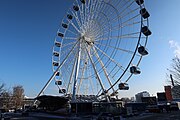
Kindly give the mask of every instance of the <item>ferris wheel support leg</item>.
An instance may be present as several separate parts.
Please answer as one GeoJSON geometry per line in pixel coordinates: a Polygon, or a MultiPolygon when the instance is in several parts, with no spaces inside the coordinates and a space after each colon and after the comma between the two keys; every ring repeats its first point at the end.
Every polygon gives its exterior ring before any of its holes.
{"type": "Polygon", "coordinates": [[[58,72],[58,70],[56,70],[50,78],[43,88],[37,96],[38,98],[41,94],[41,93],[45,92],[44,91],[50,83],[54,78],[58,72]]]}
{"type": "Polygon", "coordinates": [[[78,42],[76,42],[74,46],[72,48],[68,54],[62,62],[55,71],[48,81],[40,92],[37,96],[38,97],[42,94],[47,87],[54,78],[58,72],[58,71],[67,60],[67,59],[70,55],[74,49],[78,42]]]}
{"type": "MultiPolygon", "coordinates": [[[[76,66],[76,60],[74,60],[73,68],[70,76],[70,80],[69,80],[68,87],[67,87],[67,93],[69,93],[69,91],[71,91],[72,89],[70,89],[70,85],[72,84],[72,78],[73,78],[74,72],[75,71],[75,66],[76,66]],[[69,89],[70,89],[70,90],[69,89]]],[[[66,95],[67,95],[67,94],[66,95]]]]}
{"type": "Polygon", "coordinates": [[[73,93],[72,98],[72,102],[75,102],[76,98],[76,93],[77,81],[79,70],[80,61],[81,55],[81,44],[79,41],[79,50],[78,57],[76,63],[76,67],[74,80],[73,93]]]}
{"type": "Polygon", "coordinates": [[[91,56],[90,55],[88,50],[87,49],[86,47],[86,51],[90,60],[91,63],[95,73],[99,82],[104,94],[108,102],[110,102],[109,98],[107,94],[103,84],[98,73],[96,69],[96,66],[95,66],[91,56]]]}
{"type": "MultiPolygon", "coordinates": [[[[99,62],[100,63],[106,77],[110,85],[111,86],[112,86],[112,82],[111,81],[105,68],[105,66],[101,59],[100,58],[95,48],[93,47],[95,46],[92,47],[97,58],[99,62]]],[[[115,93],[115,91],[114,87],[112,87],[113,93],[115,93]]]]}

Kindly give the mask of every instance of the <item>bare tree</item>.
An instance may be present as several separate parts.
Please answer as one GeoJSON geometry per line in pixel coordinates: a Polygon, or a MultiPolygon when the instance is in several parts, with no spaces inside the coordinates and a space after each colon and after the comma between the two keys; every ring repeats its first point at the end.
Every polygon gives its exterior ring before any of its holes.
{"type": "Polygon", "coordinates": [[[0,86],[0,95],[1,97],[1,93],[5,90],[4,89],[5,84],[3,82],[0,86]]]}
{"type": "Polygon", "coordinates": [[[176,98],[180,98],[180,58],[176,57],[172,59],[172,63],[170,67],[170,69],[168,69],[168,70],[170,74],[169,76],[168,74],[168,81],[172,83],[172,95],[174,99],[176,98]]]}
{"type": "Polygon", "coordinates": [[[9,90],[5,89],[5,85],[3,82],[0,86],[0,108],[5,108],[3,109],[9,110],[12,106],[12,94],[10,90],[9,88],[9,90]]]}
{"type": "Polygon", "coordinates": [[[174,85],[177,85],[175,86],[180,85],[180,58],[176,57],[172,59],[172,63],[170,69],[168,69],[171,75],[169,76],[173,77],[169,79],[172,80],[173,78],[174,85]]]}
{"type": "Polygon", "coordinates": [[[22,86],[20,85],[16,86],[14,86],[13,89],[13,95],[14,107],[17,109],[22,107],[23,105],[24,94],[24,90],[22,86]]]}
{"type": "Polygon", "coordinates": [[[1,95],[2,107],[3,108],[7,110],[11,109],[13,106],[13,102],[12,93],[8,90],[4,90],[1,95]]]}
{"type": "Polygon", "coordinates": [[[3,100],[2,94],[4,90],[4,86],[6,85],[2,84],[0,86],[0,108],[2,108],[3,104],[2,98],[3,100]]]}

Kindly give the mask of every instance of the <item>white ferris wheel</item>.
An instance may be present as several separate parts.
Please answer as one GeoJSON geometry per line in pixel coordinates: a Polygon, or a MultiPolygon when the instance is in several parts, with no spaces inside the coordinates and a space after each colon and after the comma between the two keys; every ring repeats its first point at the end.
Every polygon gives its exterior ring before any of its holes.
{"type": "Polygon", "coordinates": [[[148,54],[146,47],[148,36],[151,35],[151,31],[149,30],[149,26],[148,19],[150,15],[146,9],[144,4],[144,0],[75,0],[72,6],[67,12],[63,19],[57,32],[57,37],[56,35],[53,48],[52,61],[52,65],[54,74],[52,76],[41,91],[39,95],[44,91],[51,81],[55,80],[55,85],[57,85],[60,94],[67,95],[71,96],[72,100],[76,100],[76,95],[94,95],[101,98],[109,98],[109,96],[116,96],[119,90],[129,90],[128,82],[133,74],[140,74],[141,72],[138,66],[143,56],[148,54]]]}

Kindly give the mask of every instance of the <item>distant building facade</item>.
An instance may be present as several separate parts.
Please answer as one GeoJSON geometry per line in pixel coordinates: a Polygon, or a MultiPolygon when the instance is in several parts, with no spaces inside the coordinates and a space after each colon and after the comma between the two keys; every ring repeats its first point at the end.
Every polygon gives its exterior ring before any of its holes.
{"type": "Polygon", "coordinates": [[[150,97],[150,96],[149,92],[145,91],[138,93],[135,95],[136,101],[137,102],[142,102],[142,98],[145,97],[150,97]]]}
{"type": "Polygon", "coordinates": [[[157,104],[157,100],[155,96],[151,96],[153,97],[143,97],[141,98],[143,103],[147,103],[149,105],[156,105],[157,104]]]}
{"type": "Polygon", "coordinates": [[[167,100],[165,92],[158,92],[157,94],[158,102],[166,102],[167,100]]]}
{"type": "Polygon", "coordinates": [[[171,86],[164,86],[165,93],[167,101],[172,101],[173,100],[172,95],[172,91],[171,86]]]}
{"type": "Polygon", "coordinates": [[[177,86],[173,86],[172,89],[172,95],[173,99],[180,99],[180,85],[175,85],[177,86]]]}

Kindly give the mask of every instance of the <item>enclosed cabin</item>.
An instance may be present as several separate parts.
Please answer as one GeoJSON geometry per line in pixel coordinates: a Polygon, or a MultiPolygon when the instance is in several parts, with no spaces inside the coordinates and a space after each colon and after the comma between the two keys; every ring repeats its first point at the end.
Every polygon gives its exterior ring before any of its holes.
{"type": "Polygon", "coordinates": [[[60,76],[60,72],[58,72],[57,71],[56,76],[60,76]]]}
{"type": "Polygon", "coordinates": [[[148,54],[148,53],[147,49],[143,46],[140,46],[138,49],[139,54],[141,54],[143,56],[148,54]]]}
{"type": "Polygon", "coordinates": [[[54,51],[53,54],[54,56],[59,57],[59,52],[54,51]]]}
{"type": "Polygon", "coordinates": [[[144,8],[143,7],[140,11],[141,16],[145,19],[149,17],[150,15],[148,11],[144,8]]]}
{"type": "Polygon", "coordinates": [[[119,89],[122,90],[129,90],[129,85],[126,83],[120,83],[119,85],[119,89]]]}
{"type": "Polygon", "coordinates": [[[60,32],[59,31],[58,36],[63,38],[64,36],[64,34],[60,32]]]}
{"type": "Polygon", "coordinates": [[[61,43],[56,41],[55,42],[55,46],[57,47],[61,47],[61,43]]]}
{"type": "Polygon", "coordinates": [[[62,27],[66,29],[67,27],[68,29],[68,25],[64,23],[62,23],[62,27]]]}
{"type": "Polygon", "coordinates": [[[77,6],[73,6],[73,8],[75,11],[79,11],[79,7],[77,6]]]}
{"type": "Polygon", "coordinates": [[[67,18],[70,20],[74,19],[73,18],[73,16],[69,14],[68,13],[67,18]]]}
{"type": "Polygon", "coordinates": [[[59,93],[66,93],[66,89],[62,88],[63,89],[59,89],[59,93]]]}
{"type": "Polygon", "coordinates": [[[81,3],[85,4],[85,0],[80,0],[81,2],[81,3]]]}
{"type": "Polygon", "coordinates": [[[53,62],[53,66],[59,66],[59,63],[55,61],[53,62]]]}
{"type": "Polygon", "coordinates": [[[138,5],[140,5],[144,3],[144,0],[135,0],[138,5]]]}
{"type": "Polygon", "coordinates": [[[146,36],[148,36],[152,34],[152,33],[147,26],[145,26],[141,28],[141,32],[146,36]]]}
{"type": "Polygon", "coordinates": [[[62,85],[62,81],[61,80],[57,80],[56,82],[55,80],[55,85],[62,85]]]}
{"type": "Polygon", "coordinates": [[[136,66],[131,66],[130,69],[130,73],[135,74],[140,74],[141,73],[140,68],[139,68],[136,66]]]}

